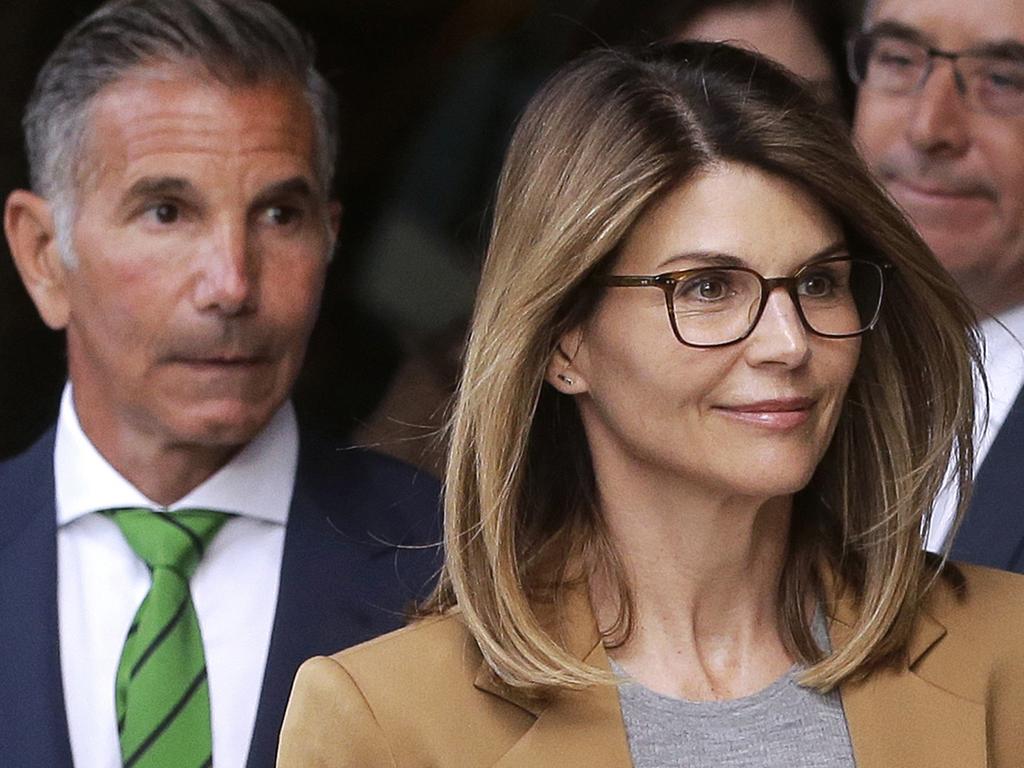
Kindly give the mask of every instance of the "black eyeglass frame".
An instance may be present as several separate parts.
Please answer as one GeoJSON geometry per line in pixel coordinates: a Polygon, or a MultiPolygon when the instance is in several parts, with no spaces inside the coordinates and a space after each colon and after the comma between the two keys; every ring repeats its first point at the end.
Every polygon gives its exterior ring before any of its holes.
{"type": "Polygon", "coordinates": [[[678,341],[685,346],[704,349],[729,346],[743,341],[751,335],[761,319],[771,293],[778,288],[784,288],[791,301],[804,328],[811,333],[820,337],[836,339],[851,338],[863,335],[874,328],[880,318],[885,292],[886,274],[896,269],[891,263],[849,256],[844,254],[817,260],[804,265],[791,276],[767,278],[751,268],[740,266],[706,266],[651,275],[601,275],[594,278],[597,284],[606,287],[659,287],[663,292],[672,331],[678,341]],[[760,298],[758,307],[747,330],[737,338],[727,341],[708,344],[690,342],[684,339],[679,330],[674,309],[674,294],[676,285],[694,275],[705,272],[720,272],[724,271],[741,272],[755,276],[760,286],[760,298]],[[841,334],[832,334],[819,331],[810,324],[802,308],[797,290],[798,281],[805,272],[822,265],[840,261],[858,262],[875,268],[879,274],[879,293],[877,303],[869,322],[857,332],[841,334]]]}
{"type": "Polygon", "coordinates": [[[975,103],[973,99],[968,97],[971,92],[962,71],[958,65],[961,59],[1010,60],[982,50],[968,49],[953,51],[937,48],[921,41],[885,31],[862,30],[851,35],[847,41],[847,72],[853,83],[859,87],[863,86],[867,78],[866,61],[863,75],[859,70],[859,48],[866,43],[872,44],[879,39],[889,39],[914,46],[925,53],[927,61],[919,79],[908,89],[885,90],[896,95],[914,93],[924,85],[934,70],[935,59],[943,59],[949,61],[952,67],[958,92],[976,109],[980,109],[987,113],[1005,116],[1012,116],[1024,114],[1024,109],[1007,111],[992,109],[981,102],[975,103]]]}

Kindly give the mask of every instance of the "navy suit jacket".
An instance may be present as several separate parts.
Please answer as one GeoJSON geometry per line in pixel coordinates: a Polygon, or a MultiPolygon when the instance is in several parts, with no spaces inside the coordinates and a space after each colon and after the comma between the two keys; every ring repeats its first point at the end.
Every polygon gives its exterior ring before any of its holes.
{"type": "Polygon", "coordinates": [[[1024,389],[1023,387],[995,438],[976,476],[974,492],[968,513],[954,541],[951,556],[955,559],[1024,574],[1024,389]]]}
{"type": "MultiPolygon", "coordinates": [[[[286,531],[278,600],[261,694],[247,767],[270,768],[274,765],[278,736],[293,677],[299,665],[310,656],[335,652],[401,626],[411,601],[424,595],[440,564],[439,485],[434,479],[390,458],[360,450],[328,448],[302,436],[293,498],[286,531]]],[[[0,465],[0,765],[11,768],[70,768],[72,761],[63,695],[58,636],[56,518],[53,464],[54,431],[50,431],[28,451],[0,465]]]]}

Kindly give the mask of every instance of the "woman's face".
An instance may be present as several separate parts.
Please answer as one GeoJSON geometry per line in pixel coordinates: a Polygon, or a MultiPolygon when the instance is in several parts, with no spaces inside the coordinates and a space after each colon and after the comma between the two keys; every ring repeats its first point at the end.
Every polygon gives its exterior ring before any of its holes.
{"type": "MultiPolygon", "coordinates": [[[[560,390],[576,396],[599,482],[621,476],[692,482],[716,494],[767,498],[797,492],[809,481],[831,439],[859,355],[860,339],[827,339],[806,331],[785,288],[772,291],[757,326],[745,340],[726,347],[699,349],[680,344],[671,328],[662,290],[652,287],[607,287],[590,319],[563,339],[549,371],[549,381],[560,390]]],[[[624,242],[611,272],[618,275],[651,275],[721,263],[723,256],[768,277],[788,276],[843,240],[840,228],[812,198],[794,184],[743,165],[728,163],[677,188],[639,219],[624,242]]]]}

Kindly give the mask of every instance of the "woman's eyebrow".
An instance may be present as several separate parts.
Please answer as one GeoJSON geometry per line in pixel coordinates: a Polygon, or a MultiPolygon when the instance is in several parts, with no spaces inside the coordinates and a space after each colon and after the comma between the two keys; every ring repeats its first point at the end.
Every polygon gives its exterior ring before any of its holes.
{"type": "Polygon", "coordinates": [[[814,254],[808,260],[809,262],[815,260],[824,258],[848,252],[849,246],[845,240],[840,239],[814,254]]]}
{"type": "MultiPolygon", "coordinates": [[[[691,264],[695,267],[707,266],[712,267],[741,267],[752,268],[749,262],[743,258],[734,254],[716,251],[696,251],[680,253],[671,256],[660,263],[656,269],[661,270],[670,265],[675,266],[681,263],[691,264]]],[[[848,246],[845,240],[837,240],[806,258],[800,266],[848,251],[848,246]]]]}
{"type": "Polygon", "coordinates": [[[748,266],[747,262],[739,256],[723,252],[709,251],[695,251],[675,254],[662,261],[656,268],[659,269],[682,262],[689,262],[695,266],[744,267],[748,266]]]}

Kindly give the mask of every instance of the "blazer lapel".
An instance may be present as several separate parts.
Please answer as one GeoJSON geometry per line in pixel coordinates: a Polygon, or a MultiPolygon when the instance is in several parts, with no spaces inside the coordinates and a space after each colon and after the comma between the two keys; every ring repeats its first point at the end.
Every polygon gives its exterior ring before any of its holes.
{"type": "Polygon", "coordinates": [[[986,768],[987,758],[985,713],[982,705],[961,699],[934,686],[910,672],[884,672],[875,674],[867,682],[842,687],[842,698],[858,768],[931,768],[954,765],[960,768],[986,768]]]}
{"type": "MultiPolygon", "coordinates": [[[[518,705],[537,716],[533,724],[492,768],[546,768],[554,764],[562,768],[630,768],[632,764],[617,691],[613,685],[578,691],[564,691],[547,700],[540,701],[504,684],[483,661],[476,679],[476,686],[518,705]]],[[[567,618],[562,625],[568,632],[566,647],[573,655],[598,668],[610,672],[610,667],[585,590],[577,589],[568,593],[563,615],[567,618]]]]}
{"type": "MultiPolygon", "coordinates": [[[[936,766],[955,765],[959,768],[985,768],[987,761],[986,722],[984,706],[953,695],[922,678],[914,671],[916,663],[936,644],[942,641],[946,631],[940,623],[927,614],[921,614],[909,650],[909,668],[876,672],[866,680],[840,686],[841,697],[858,768],[932,768],[936,766]]],[[[841,613],[833,622],[831,632],[834,643],[844,643],[849,634],[850,613],[841,613]]]]}
{"type": "MultiPolygon", "coordinates": [[[[617,692],[612,685],[591,690],[567,692],[560,694],[541,709],[534,724],[496,764],[493,768],[545,768],[554,765],[564,768],[630,768],[632,764],[617,692]]],[[[589,663],[607,668],[607,658],[602,647],[598,646],[585,659],[589,663]]]]}
{"type": "Polygon", "coordinates": [[[1024,573],[1024,386],[1017,398],[991,446],[977,474],[974,492],[967,515],[955,539],[951,555],[953,559],[1024,573]]]}
{"type": "Polygon", "coordinates": [[[50,432],[26,453],[0,466],[0,660],[0,742],[3,746],[3,764],[23,768],[31,766],[70,767],[72,762],[60,666],[57,597],[57,574],[56,517],[53,471],[54,433],[50,432]]]}

